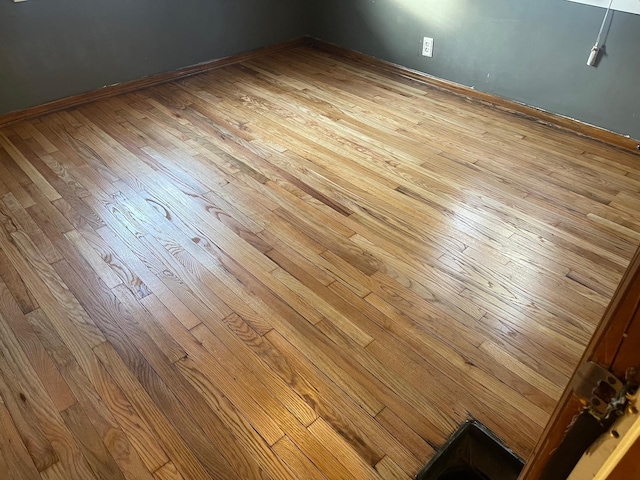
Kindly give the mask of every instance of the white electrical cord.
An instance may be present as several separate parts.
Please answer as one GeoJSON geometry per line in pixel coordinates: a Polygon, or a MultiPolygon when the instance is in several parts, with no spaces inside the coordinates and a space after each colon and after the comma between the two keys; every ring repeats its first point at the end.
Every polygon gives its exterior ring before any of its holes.
{"type": "Polygon", "coordinates": [[[610,0],[609,4],[606,11],[596,42],[590,53],[587,63],[588,66],[592,66],[595,64],[600,48],[600,44],[602,35],[614,0],[610,0]]]}
{"type": "Polygon", "coordinates": [[[605,16],[602,23],[597,39],[596,44],[597,47],[601,47],[600,46],[601,37],[605,27],[613,2],[613,0],[610,0],[609,4],[606,11],[605,16]]]}

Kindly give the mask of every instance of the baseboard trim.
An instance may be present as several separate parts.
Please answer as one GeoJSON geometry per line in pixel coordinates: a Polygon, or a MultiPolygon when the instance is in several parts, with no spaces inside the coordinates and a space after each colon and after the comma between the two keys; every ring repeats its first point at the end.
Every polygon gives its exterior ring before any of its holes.
{"type": "Polygon", "coordinates": [[[0,116],[0,127],[7,126],[42,115],[89,103],[97,100],[135,91],[148,87],[165,83],[226,66],[243,62],[250,59],[309,44],[311,38],[305,36],[246,52],[182,68],[174,71],[157,74],[126,82],[112,85],[84,93],[64,98],[18,111],[10,112],[0,116]]]}
{"type": "Polygon", "coordinates": [[[567,131],[611,145],[636,152],[640,149],[640,141],[599,127],[584,123],[574,119],[553,113],[488,93],[482,92],[466,86],[432,76],[428,74],[380,59],[316,38],[308,38],[308,44],[312,47],[324,52],[366,63],[379,69],[462,96],[470,100],[482,103],[509,113],[534,120],[540,123],[567,131]]]}

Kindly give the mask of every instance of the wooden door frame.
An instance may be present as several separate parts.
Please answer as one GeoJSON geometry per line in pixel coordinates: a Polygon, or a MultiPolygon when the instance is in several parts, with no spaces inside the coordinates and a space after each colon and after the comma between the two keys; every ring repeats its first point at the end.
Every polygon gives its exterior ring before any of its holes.
{"type": "MultiPolygon", "coordinates": [[[[586,362],[594,362],[603,366],[621,379],[631,376],[630,380],[637,381],[640,368],[640,356],[637,352],[640,342],[640,247],[632,259],[577,367],[576,371],[586,362]],[[636,371],[629,371],[629,367],[634,367],[636,371]]],[[[584,408],[582,401],[574,394],[573,386],[574,373],[518,480],[542,480],[541,475],[553,453],[564,441],[566,432],[573,420],[584,408]]]]}

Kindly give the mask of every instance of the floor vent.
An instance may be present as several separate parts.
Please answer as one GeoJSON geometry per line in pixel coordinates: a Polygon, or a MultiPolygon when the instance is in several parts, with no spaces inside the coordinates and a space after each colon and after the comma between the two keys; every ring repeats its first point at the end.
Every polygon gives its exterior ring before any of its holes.
{"type": "Polygon", "coordinates": [[[421,472],[417,475],[416,480],[516,480],[523,467],[523,461],[513,452],[504,446],[502,442],[484,426],[476,421],[468,421],[454,434],[421,472]]]}

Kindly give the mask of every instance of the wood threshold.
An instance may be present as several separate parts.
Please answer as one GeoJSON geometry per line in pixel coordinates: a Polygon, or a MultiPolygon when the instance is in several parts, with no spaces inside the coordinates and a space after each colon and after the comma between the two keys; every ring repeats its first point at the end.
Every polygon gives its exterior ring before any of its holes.
{"type": "Polygon", "coordinates": [[[384,60],[380,59],[316,38],[310,38],[310,45],[319,50],[336,55],[364,62],[391,73],[436,87],[478,102],[494,107],[512,114],[528,118],[549,126],[572,132],[578,135],[597,140],[613,146],[636,151],[640,150],[640,140],[625,136],[575,119],[550,112],[499,96],[477,90],[461,84],[446,80],[384,60]]]}

